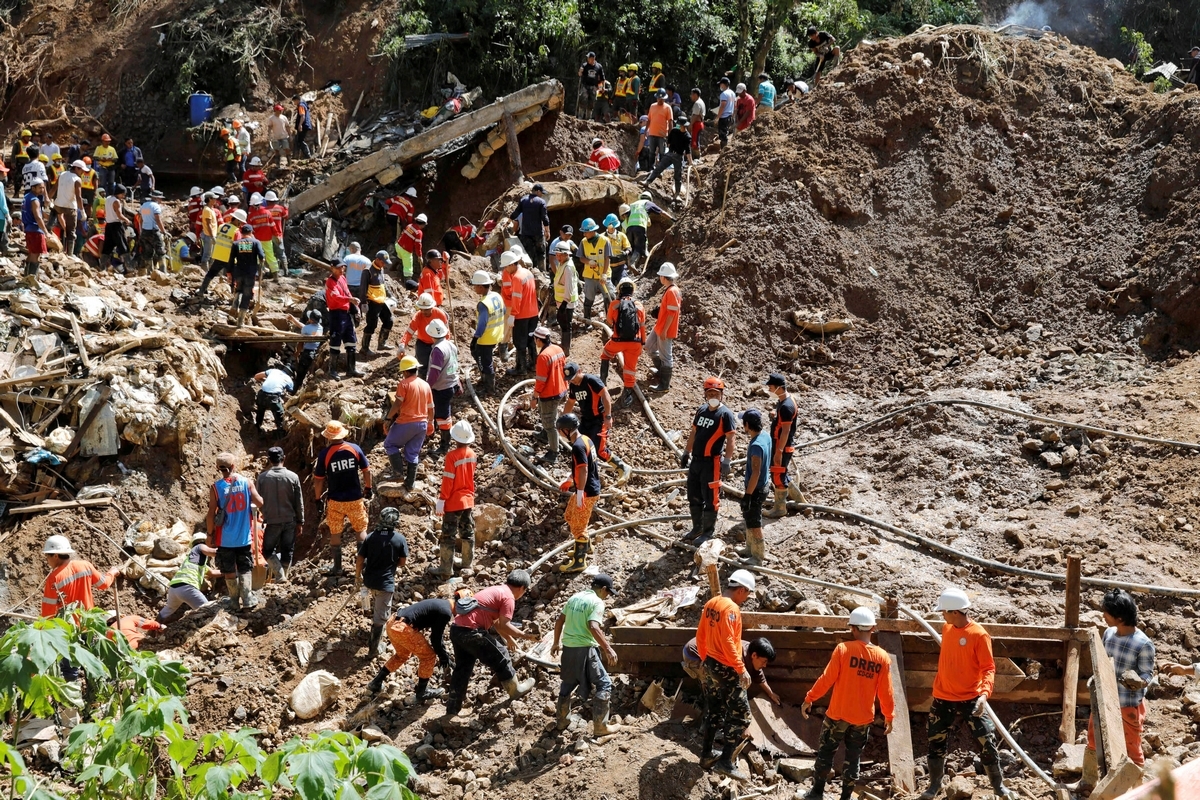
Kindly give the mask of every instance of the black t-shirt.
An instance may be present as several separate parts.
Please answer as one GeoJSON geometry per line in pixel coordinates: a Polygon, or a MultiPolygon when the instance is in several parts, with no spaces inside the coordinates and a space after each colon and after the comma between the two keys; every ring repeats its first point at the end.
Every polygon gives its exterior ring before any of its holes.
{"type": "Polygon", "coordinates": [[[436,598],[429,598],[408,606],[396,612],[395,618],[405,620],[410,627],[419,630],[430,630],[432,640],[440,639],[445,628],[450,622],[453,616],[450,602],[444,599],[436,598]]]}
{"type": "Polygon", "coordinates": [[[733,412],[722,403],[717,409],[710,409],[706,403],[698,409],[693,424],[695,433],[692,453],[694,457],[720,457],[723,452],[725,435],[737,428],[733,412]]]}
{"type": "Polygon", "coordinates": [[[340,442],[321,451],[313,475],[325,479],[328,499],[337,501],[346,502],[362,499],[363,493],[359,470],[369,468],[369,463],[360,447],[354,443],[340,442]]]}
{"type": "Polygon", "coordinates": [[[815,41],[810,38],[807,43],[811,52],[818,54],[829,54],[836,43],[836,39],[830,34],[824,31],[820,31],[817,35],[817,39],[815,41]]]}
{"type": "Polygon", "coordinates": [[[796,428],[797,408],[793,399],[789,396],[777,405],[775,418],[772,425],[771,435],[773,448],[773,452],[781,450],[785,451],[792,448],[796,428]],[[781,444],[779,440],[779,429],[781,423],[790,424],[786,442],[781,444]]]}
{"type": "Polygon", "coordinates": [[[568,392],[575,402],[575,411],[580,416],[580,428],[598,431],[603,424],[604,412],[602,395],[607,391],[604,385],[597,376],[586,373],[578,387],[572,383],[568,383],[568,392]]]}
{"type": "Polygon", "coordinates": [[[584,86],[594,87],[604,82],[604,73],[602,65],[598,62],[590,65],[585,61],[582,65],[582,74],[581,81],[584,86]]]}
{"type": "Polygon", "coordinates": [[[670,152],[681,154],[687,154],[691,146],[691,139],[689,134],[682,129],[675,127],[668,133],[667,140],[667,145],[670,152]]]}
{"type": "MultiPolygon", "coordinates": [[[[571,448],[572,460],[572,480],[574,483],[576,467],[585,464],[587,477],[584,489],[585,496],[595,497],[600,494],[600,484],[598,466],[598,460],[593,442],[585,435],[580,434],[576,439],[571,448]]],[[[571,498],[566,502],[574,502],[571,498]]]]}
{"type": "Polygon", "coordinates": [[[402,558],[407,558],[409,554],[408,544],[404,536],[396,530],[377,529],[358,545],[358,556],[365,558],[363,573],[363,583],[367,588],[382,591],[395,591],[395,572],[398,561],[402,558]]]}
{"type": "Polygon", "coordinates": [[[265,254],[258,240],[251,237],[246,237],[235,242],[233,246],[233,259],[236,268],[244,272],[256,272],[265,254]]]}

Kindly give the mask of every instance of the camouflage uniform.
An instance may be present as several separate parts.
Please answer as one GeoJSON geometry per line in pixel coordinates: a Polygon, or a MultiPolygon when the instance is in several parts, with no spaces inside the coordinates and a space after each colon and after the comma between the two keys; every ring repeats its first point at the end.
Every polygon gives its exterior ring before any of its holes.
{"type": "Polygon", "coordinates": [[[726,742],[740,739],[750,724],[750,711],[747,691],[741,686],[738,674],[731,668],[709,656],[704,662],[701,677],[706,706],[704,716],[704,720],[709,729],[718,732],[724,729],[726,742]]]}
{"type": "Polygon", "coordinates": [[[835,754],[840,743],[845,740],[845,757],[842,775],[843,787],[851,787],[858,779],[861,754],[868,740],[870,724],[858,726],[826,716],[823,722],[814,769],[814,775],[822,779],[828,777],[832,769],[835,754]]]}
{"type": "Polygon", "coordinates": [[[977,717],[972,715],[976,701],[970,700],[957,702],[934,698],[929,714],[927,732],[930,758],[944,759],[948,748],[948,735],[957,725],[960,720],[965,721],[971,733],[979,744],[981,749],[981,762],[986,766],[998,764],[998,753],[996,745],[994,726],[991,720],[986,714],[977,717]]]}

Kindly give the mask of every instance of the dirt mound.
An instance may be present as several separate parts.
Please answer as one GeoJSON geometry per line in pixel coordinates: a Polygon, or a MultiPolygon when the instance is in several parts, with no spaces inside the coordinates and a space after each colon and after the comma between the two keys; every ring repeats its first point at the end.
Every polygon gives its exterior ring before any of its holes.
{"type": "Polygon", "coordinates": [[[1131,350],[1140,343],[1152,354],[1193,341],[1197,317],[1191,269],[1179,267],[1194,249],[1187,211],[1194,202],[1191,160],[1198,100],[1191,92],[1155,95],[1112,62],[1051,33],[1033,38],[1000,36],[980,28],[963,27],[862,46],[814,92],[798,103],[764,115],[705,173],[700,200],[675,228],[666,257],[683,263],[685,306],[696,352],[718,368],[759,370],[781,364],[813,385],[832,378],[869,392],[913,387],[924,365],[958,368],[970,385],[1024,387],[1035,379],[1030,369],[1012,368],[1011,359],[1070,348],[1076,352],[1131,350]],[[799,333],[786,316],[796,308],[852,319],[854,331],[824,340],[799,333]],[[988,355],[996,356],[986,369],[964,369],[988,355]]]}

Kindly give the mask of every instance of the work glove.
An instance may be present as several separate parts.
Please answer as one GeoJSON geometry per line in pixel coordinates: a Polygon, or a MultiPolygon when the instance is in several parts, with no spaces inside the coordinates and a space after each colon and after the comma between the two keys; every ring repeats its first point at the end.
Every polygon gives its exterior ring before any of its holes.
{"type": "Polygon", "coordinates": [[[444,515],[444,500],[440,499],[436,501],[435,508],[435,515],[440,517],[444,515]]]}
{"type": "Polygon", "coordinates": [[[584,504],[584,489],[576,489],[576,504],[577,508],[582,508],[584,504]]]}
{"type": "Polygon", "coordinates": [[[975,717],[980,717],[984,715],[987,702],[987,698],[986,695],[980,695],[976,701],[971,715],[975,717]]]}
{"type": "Polygon", "coordinates": [[[730,460],[728,457],[722,457],[720,464],[720,474],[722,479],[728,478],[732,473],[732,468],[730,460]]]}
{"type": "Polygon", "coordinates": [[[685,452],[680,455],[679,460],[680,467],[685,469],[689,466],[691,458],[690,453],[685,452]]]}
{"type": "Polygon", "coordinates": [[[370,485],[363,488],[363,497],[368,501],[372,499],[373,493],[373,489],[370,485]]]}
{"type": "Polygon", "coordinates": [[[571,486],[573,482],[571,479],[568,479],[563,481],[560,485],[560,490],[566,492],[571,490],[571,486]]]}

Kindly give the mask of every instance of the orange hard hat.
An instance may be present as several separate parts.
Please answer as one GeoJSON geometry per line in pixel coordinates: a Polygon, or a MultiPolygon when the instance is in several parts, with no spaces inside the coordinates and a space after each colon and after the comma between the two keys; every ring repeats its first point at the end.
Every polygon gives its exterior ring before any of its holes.
{"type": "Polygon", "coordinates": [[[230,130],[225,128],[221,129],[221,136],[226,136],[230,135],[230,130]]]}
{"type": "Polygon", "coordinates": [[[240,121],[235,119],[232,123],[232,128],[236,129],[241,127],[241,123],[240,121]]]}
{"type": "Polygon", "coordinates": [[[710,376],[705,379],[703,387],[705,391],[712,390],[716,390],[725,391],[725,384],[723,380],[715,376],[710,376]]]}
{"type": "Polygon", "coordinates": [[[92,164],[92,160],[90,156],[84,156],[82,160],[86,164],[90,166],[92,164]]]}
{"type": "Polygon", "coordinates": [[[112,137],[108,134],[106,133],[101,136],[101,141],[106,142],[112,142],[112,137]]]}

